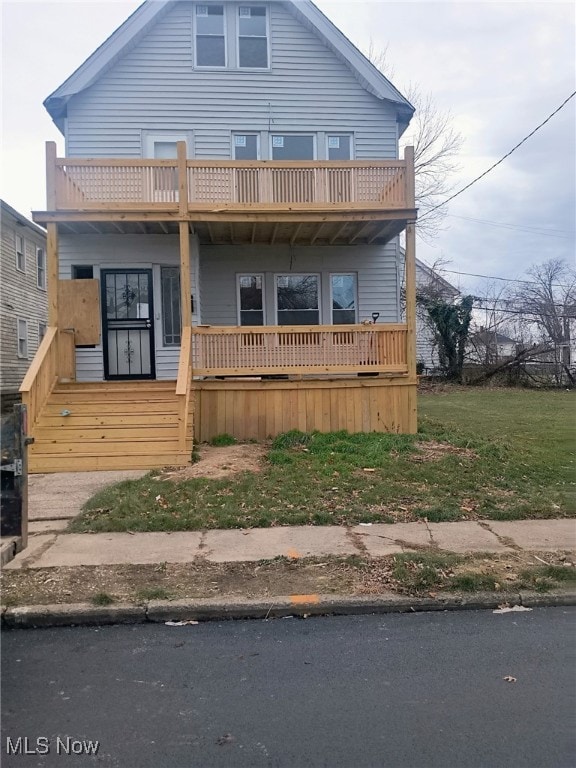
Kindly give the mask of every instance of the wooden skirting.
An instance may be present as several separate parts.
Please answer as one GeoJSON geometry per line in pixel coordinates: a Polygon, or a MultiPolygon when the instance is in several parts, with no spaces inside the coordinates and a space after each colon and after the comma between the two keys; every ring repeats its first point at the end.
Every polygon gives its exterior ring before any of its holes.
{"type": "Polygon", "coordinates": [[[263,440],[292,429],[304,431],[318,430],[324,432],[330,431],[415,433],[417,429],[416,412],[416,383],[404,378],[382,378],[372,380],[368,378],[289,381],[196,381],[192,384],[195,391],[196,408],[194,421],[196,442],[208,441],[219,434],[228,433],[240,440],[263,440]]]}

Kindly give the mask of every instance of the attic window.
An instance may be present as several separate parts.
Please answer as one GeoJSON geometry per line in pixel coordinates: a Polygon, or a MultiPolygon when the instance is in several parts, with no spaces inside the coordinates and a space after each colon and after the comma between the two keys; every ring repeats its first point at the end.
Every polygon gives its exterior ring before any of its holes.
{"type": "Polygon", "coordinates": [[[226,67],[226,47],[224,13],[224,5],[197,5],[195,16],[195,35],[196,67],[226,67]]]}
{"type": "Polygon", "coordinates": [[[266,7],[260,6],[240,6],[238,10],[238,64],[240,68],[268,68],[268,35],[267,12],[266,7]]]}

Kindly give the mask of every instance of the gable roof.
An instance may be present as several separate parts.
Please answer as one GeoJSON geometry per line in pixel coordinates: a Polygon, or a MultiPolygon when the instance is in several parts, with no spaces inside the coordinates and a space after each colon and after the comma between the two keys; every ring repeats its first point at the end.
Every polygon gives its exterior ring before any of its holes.
{"type": "MultiPolygon", "coordinates": [[[[63,119],[66,115],[69,99],[92,85],[134,46],[177,0],[146,0],[141,6],[97,48],[75,72],[44,101],[44,105],[59,129],[63,132],[63,119]]],[[[391,83],[310,0],[268,0],[269,3],[281,3],[304,25],[320,38],[351,71],[362,86],[379,99],[391,102],[397,106],[401,134],[408,124],[415,110],[408,101],[391,83]]]]}

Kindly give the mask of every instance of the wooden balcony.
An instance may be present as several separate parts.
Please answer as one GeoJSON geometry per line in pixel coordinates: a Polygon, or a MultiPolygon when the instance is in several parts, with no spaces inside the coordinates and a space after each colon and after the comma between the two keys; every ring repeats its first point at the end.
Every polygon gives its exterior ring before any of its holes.
{"type": "Polygon", "coordinates": [[[193,374],[203,376],[252,376],[286,374],[307,375],[377,373],[403,375],[408,373],[407,350],[407,326],[402,324],[369,325],[310,326],[219,327],[205,326],[193,327],[191,358],[193,374]]]}
{"type": "Polygon", "coordinates": [[[337,161],[211,161],[186,159],[184,142],[178,146],[178,158],[173,160],[84,158],[57,158],[54,144],[48,143],[47,154],[48,211],[34,213],[35,220],[42,223],[65,222],[72,231],[114,231],[103,223],[115,222],[116,230],[133,231],[162,232],[176,232],[178,222],[190,222],[203,242],[242,242],[343,244],[385,242],[403,229],[407,221],[415,218],[413,152],[409,147],[403,160],[337,161]],[[90,228],[74,227],[82,222],[90,228]]]}

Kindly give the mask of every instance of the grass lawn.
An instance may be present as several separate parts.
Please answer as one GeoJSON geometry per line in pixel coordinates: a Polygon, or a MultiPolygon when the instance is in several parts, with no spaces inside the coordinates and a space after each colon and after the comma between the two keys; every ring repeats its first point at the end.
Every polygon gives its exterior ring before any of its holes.
{"type": "Polygon", "coordinates": [[[419,397],[419,434],[415,436],[377,434],[307,434],[295,432],[279,436],[271,445],[263,471],[243,474],[224,480],[191,479],[181,483],[158,479],[158,472],[105,489],[87,503],[84,513],[72,523],[71,531],[155,531],[312,524],[317,525],[426,520],[435,521],[576,517],[575,489],[574,393],[569,392],[449,388],[419,397]]]}

